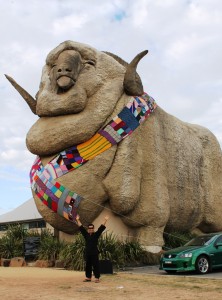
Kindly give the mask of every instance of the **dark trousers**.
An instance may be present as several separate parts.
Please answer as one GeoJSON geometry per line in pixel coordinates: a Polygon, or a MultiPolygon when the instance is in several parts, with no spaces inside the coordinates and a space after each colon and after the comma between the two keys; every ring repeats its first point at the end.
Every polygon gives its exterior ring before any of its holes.
{"type": "Polygon", "coordinates": [[[85,260],[86,258],[86,262],[85,273],[87,278],[91,278],[92,276],[92,270],[95,277],[96,278],[100,278],[100,272],[99,259],[97,254],[95,255],[86,255],[85,260]]]}

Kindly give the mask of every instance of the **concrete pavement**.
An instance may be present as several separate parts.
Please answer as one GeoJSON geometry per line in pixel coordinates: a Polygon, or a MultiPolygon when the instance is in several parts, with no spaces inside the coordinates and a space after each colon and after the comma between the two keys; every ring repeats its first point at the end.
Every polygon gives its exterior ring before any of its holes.
{"type": "Polygon", "coordinates": [[[162,276],[178,276],[191,277],[189,276],[196,277],[204,278],[217,279],[222,279],[222,269],[218,270],[215,270],[210,273],[203,275],[198,274],[194,272],[182,272],[173,274],[169,274],[162,270],[159,270],[159,265],[155,265],[151,266],[145,266],[141,267],[127,268],[121,271],[121,272],[130,273],[146,274],[150,274],[162,276]]]}

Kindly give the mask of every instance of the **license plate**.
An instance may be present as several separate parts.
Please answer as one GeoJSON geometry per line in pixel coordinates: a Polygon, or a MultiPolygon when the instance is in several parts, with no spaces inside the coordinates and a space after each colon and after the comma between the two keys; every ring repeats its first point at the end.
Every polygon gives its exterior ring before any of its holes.
{"type": "Polygon", "coordinates": [[[172,264],[172,261],[165,261],[166,264],[172,264]]]}

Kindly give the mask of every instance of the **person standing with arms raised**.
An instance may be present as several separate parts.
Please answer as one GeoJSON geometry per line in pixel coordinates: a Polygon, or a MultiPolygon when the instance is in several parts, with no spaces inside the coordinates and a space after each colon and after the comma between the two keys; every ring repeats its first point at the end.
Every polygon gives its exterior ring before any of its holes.
{"type": "Polygon", "coordinates": [[[104,221],[100,226],[96,232],[94,230],[94,224],[89,224],[86,231],[81,222],[78,214],[76,217],[77,226],[78,224],[80,231],[83,236],[85,240],[85,258],[86,262],[85,271],[86,278],[85,278],[84,282],[91,282],[92,275],[92,271],[95,277],[95,283],[99,283],[100,281],[100,272],[99,261],[98,240],[99,238],[106,227],[105,225],[109,218],[109,216],[104,217],[104,221]]]}

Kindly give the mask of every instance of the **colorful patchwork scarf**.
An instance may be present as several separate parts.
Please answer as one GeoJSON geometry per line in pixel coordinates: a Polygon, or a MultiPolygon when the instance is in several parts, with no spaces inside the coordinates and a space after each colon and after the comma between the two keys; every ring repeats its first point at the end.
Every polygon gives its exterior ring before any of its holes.
{"type": "Polygon", "coordinates": [[[97,132],[92,138],[85,142],[76,146],[74,146],[61,152],[45,166],[43,166],[40,157],[37,157],[31,169],[30,174],[31,187],[33,191],[42,202],[56,213],[70,221],[75,221],[78,206],[83,197],[63,186],[55,180],[65,174],[78,168],[87,162],[119,142],[128,136],[153,112],[157,105],[152,97],[145,93],[141,97],[134,96],[130,100],[120,113],[115,117],[102,129],[97,132]]]}

